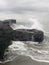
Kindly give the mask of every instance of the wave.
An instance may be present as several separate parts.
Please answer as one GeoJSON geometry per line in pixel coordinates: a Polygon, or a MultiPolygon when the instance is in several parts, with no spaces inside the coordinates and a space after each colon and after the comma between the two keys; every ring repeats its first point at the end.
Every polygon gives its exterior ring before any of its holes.
{"type": "Polygon", "coordinates": [[[47,37],[46,37],[44,41],[40,44],[33,42],[28,41],[26,42],[14,41],[13,40],[12,45],[9,46],[8,51],[9,52],[5,52],[5,58],[4,62],[1,63],[3,63],[7,62],[12,61],[16,58],[20,56],[25,56],[29,57],[33,60],[40,62],[49,62],[49,47],[48,43],[49,43],[47,39],[46,41],[47,37]]]}
{"type": "Polygon", "coordinates": [[[35,19],[29,18],[31,19],[27,19],[27,21],[25,20],[20,22],[19,20],[16,24],[11,25],[12,28],[15,29],[37,29],[45,31],[43,30],[43,26],[39,23],[37,19],[35,19]]]}

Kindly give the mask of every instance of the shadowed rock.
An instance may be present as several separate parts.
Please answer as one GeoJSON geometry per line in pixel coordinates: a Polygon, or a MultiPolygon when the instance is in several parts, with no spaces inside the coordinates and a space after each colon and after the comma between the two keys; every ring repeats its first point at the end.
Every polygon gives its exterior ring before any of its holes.
{"type": "Polygon", "coordinates": [[[38,42],[42,42],[44,38],[44,33],[42,31],[34,29],[16,29],[18,30],[13,30],[12,35],[12,40],[16,41],[14,40],[21,41],[29,41],[38,42]]]}
{"type": "Polygon", "coordinates": [[[42,42],[44,38],[44,33],[42,31],[34,29],[20,29],[14,30],[9,26],[13,23],[16,23],[15,20],[10,20],[12,21],[8,20],[5,20],[5,21],[0,21],[1,24],[0,29],[0,60],[4,58],[4,54],[5,50],[9,47],[8,46],[12,44],[11,40],[12,42],[12,40],[15,41],[31,41],[38,42],[42,42]],[[6,22],[7,21],[8,21],[8,23],[6,22]]]}

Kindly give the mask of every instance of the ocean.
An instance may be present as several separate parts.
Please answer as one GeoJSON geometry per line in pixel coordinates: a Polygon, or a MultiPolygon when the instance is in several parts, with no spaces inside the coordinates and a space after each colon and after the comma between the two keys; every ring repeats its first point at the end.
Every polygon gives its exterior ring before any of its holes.
{"type": "Polygon", "coordinates": [[[48,65],[49,64],[49,32],[48,31],[49,29],[46,28],[48,27],[47,22],[42,21],[42,22],[39,22],[39,20],[35,18],[20,18],[20,19],[17,19],[16,24],[14,24],[10,26],[15,30],[15,29],[38,29],[38,30],[42,30],[44,32],[44,39],[43,42],[40,43],[39,45],[38,42],[33,42],[33,41],[12,41],[12,45],[9,46],[8,49],[7,49],[8,51],[5,52],[5,60],[2,62],[1,60],[0,63],[5,65],[39,65],[40,64],[40,65],[48,65]],[[46,23],[46,26],[45,26],[46,23]],[[43,23],[42,22],[43,22],[43,23]],[[46,26],[47,26],[47,27],[46,26]]]}

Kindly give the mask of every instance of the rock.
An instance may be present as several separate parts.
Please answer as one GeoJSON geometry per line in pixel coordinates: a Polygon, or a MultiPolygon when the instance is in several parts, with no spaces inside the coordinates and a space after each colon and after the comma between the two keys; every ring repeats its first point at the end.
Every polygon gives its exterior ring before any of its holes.
{"type": "Polygon", "coordinates": [[[4,58],[4,55],[5,51],[8,47],[8,46],[12,44],[11,41],[11,35],[9,31],[4,29],[0,29],[0,60],[4,58]]]}
{"type": "Polygon", "coordinates": [[[38,30],[34,30],[36,29],[32,30],[34,31],[34,35],[32,35],[34,40],[34,42],[42,42],[44,39],[44,33],[42,31],[38,30]]]}
{"type": "MultiPolygon", "coordinates": [[[[6,23],[6,20],[4,24],[3,21],[0,21],[1,25],[0,23],[0,59],[1,61],[4,57],[4,53],[5,51],[8,47],[8,46],[12,44],[11,41],[11,31],[13,31],[13,30],[10,26],[10,24],[6,23]]],[[[11,21],[12,21],[12,20],[11,19],[11,21]]]]}
{"type": "Polygon", "coordinates": [[[31,41],[38,42],[42,42],[44,38],[44,33],[42,31],[35,29],[16,29],[18,30],[14,30],[12,33],[12,40],[16,40],[23,41],[31,41]]]}
{"type": "Polygon", "coordinates": [[[11,42],[12,40],[15,41],[31,41],[38,42],[42,42],[44,38],[44,33],[42,31],[34,29],[21,29],[13,30],[10,26],[10,21],[12,25],[12,23],[16,23],[16,21],[14,20],[3,20],[5,21],[0,21],[1,25],[0,23],[0,60],[4,58],[4,54],[5,50],[9,47],[8,46],[12,44],[11,42]]]}
{"type": "Polygon", "coordinates": [[[10,19],[2,21],[3,24],[8,26],[14,24],[16,24],[16,20],[12,19],[10,19]]]}

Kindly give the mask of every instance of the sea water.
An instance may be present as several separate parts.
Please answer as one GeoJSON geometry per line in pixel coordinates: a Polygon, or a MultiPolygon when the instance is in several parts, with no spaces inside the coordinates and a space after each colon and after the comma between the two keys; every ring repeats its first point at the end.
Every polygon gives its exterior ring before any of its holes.
{"type": "Polygon", "coordinates": [[[46,32],[43,26],[42,27],[42,23],[41,25],[40,23],[37,19],[33,18],[35,19],[31,18],[30,19],[26,19],[15,22],[17,23],[10,26],[15,30],[16,29],[35,29],[42,30],[44,33],[44,38],[43,43],[42,41],[39,45],[38,42],[28,41],[12,41],[12,45],[9,46],[7,50],[9,51],[6,51],[4,55],[5,59],[3,62],[0,63],[2,63],[9,62],[7,61],[12,61],[17,57],[21,56],[25,56],[29,57],[33,60],[41,62],[49,62],[49,35],[48,37],[49,32],[46,32]]]}

